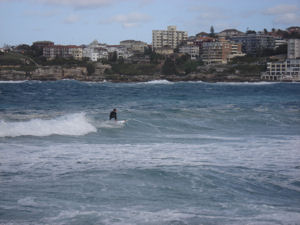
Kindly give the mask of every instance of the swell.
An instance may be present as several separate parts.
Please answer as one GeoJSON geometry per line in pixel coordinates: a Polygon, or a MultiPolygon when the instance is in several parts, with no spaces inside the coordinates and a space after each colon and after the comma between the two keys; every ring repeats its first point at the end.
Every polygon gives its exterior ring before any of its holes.
{"type": "Polygon", "coordinates": [[[0,129],[0,137],[7,137],[30,136],[39,136],[62,135],[73,135],[78,136],[85,135],[89,133],[97,131],[96,127],[89,122],[85,114],[86,113],[73,113],[75,114],[70,114],[50,119],[33,119],[25,121],[20,121],[14,122],[1,120],[0,123],[1,124],[0,129]]]}

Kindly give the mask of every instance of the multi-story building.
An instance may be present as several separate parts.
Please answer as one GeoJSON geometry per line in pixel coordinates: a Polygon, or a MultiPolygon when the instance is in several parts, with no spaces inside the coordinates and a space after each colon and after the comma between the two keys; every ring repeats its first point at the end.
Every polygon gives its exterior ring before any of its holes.
{"type": "Polygon", "coordinates": [[[279,38],[275,38],[274,45],[274,49],[280,48],[279,47],[279,46],[286,45],[287,45],[287,40],[279,38]]]}
{"type": "Polygon", "coordinates": [[[262,74],[261,78],[265,80],[273,80],[278,81],[285,80],[300,81],[300,39],[290,39],[288,42],[288,49],[287,60],[283,62],[268,62],[267,65],[267,71],[263,73],[262,74]]]}
{"type": "Polygon", "coordinates": [[[108,59],[108,52],[106,48],[98,47],[93,48],[89,47],[87,47],[83,49],[83,57],[88,58],[92,61],[96,62],[97,61],[100,59],[108,59]]]}
{"type": "Polygon", "coordinates": [[[129,50],[133,51],[134,52],[144,53],[146,47],[148,46],[147,43],[141,41],[129,40],[125,40],[120,42],[120,45],[125,47],[129,50]]]}
{"type": "Polygon", "coordinates": [[[56,57],[69,58],[73,57],[77,59],[83,58],[80,52],[82,52],[82,48],[78,46],[72,45],[54,45],[52,46],[44,47],[43,50],[43,56],[47,58],[48,59],[53,59],[56,57]]]}
{"type": "Polygon", "coordinates": [[[176,26],[168,26],[168,29],[166,30],[153,30],[152,33],[152,43],[154,50],[165,47],[169,47],[173,49],[177,48],[179,44],[180,44],[184,41],[187,40],[188,36],[187,32],[183,31],[178,31],[176,30],[176,26]]]}
{"type": "Polygon", "coordinates": [[[225,64],[233,58],[237,56],[243,56],[241,45],[227,40],[224,39],[226,38],[220,38],[219,40],[210,42],[204,42],[202,46],[202,54],[201,56],[204,63],[209,64],[225,64]]]}
{"type": "Polygon", "coordinates": [[[260,51],[264,49],[274,49],[275,44],[274,37],[269,35],[267,35],[260,33],[247,33],[249,34],[234,36],[230,37],[229,39],[237,43],[243,44],[242,45],[242,51],[245,53],[252,55],[256,55],[260,51]]]}
{"type": "Polygon", "coordinates": [[[199,46],[195,45],[183,45],[185,46],[181,46],[179,49],[180,54],[181,53],[187,54],[192,58],[190,59],[195,60],[199,58],[199,46]]]}
{"type": "Polygon", "coordinates": [[[126,59],[133,55],[133,53],[125,47],[120,45],[107,45],[106,48],[108,52],[108,53],[112,53],[116,52],[117,54],[117,58],[121,58],[126,59]]]}
{"type": "Polygon", "coordinates": [[[287,59],[286,61],[282,62],[268,62],[267,65],[267,72],[263,73],[261,77],[264,80],[269,80],[278,81],[287,80],[300,81],[300,59],[287,59]]]}
{"type": "Polygon", "coordinates": [[[83,56],[83,49],[80,47],[76,48],[72,48],[70,49],[70,53],[73,57],[74,59],[78,60],[82,60],[83,56]]]}
{"type": "Polygon", "coordinates": [[[168,46],[165,46],[161,48],[156,48],[155,51],[157,54],[166,55],[170,55],[174,53],[174,49],[168,46]]]}
{"type": "Polygon", "coordinates": [[[289,39],[288,42],[288,53],[287,57],[290,59],[295,59],[300,58],[300,39],[289,39]]]}

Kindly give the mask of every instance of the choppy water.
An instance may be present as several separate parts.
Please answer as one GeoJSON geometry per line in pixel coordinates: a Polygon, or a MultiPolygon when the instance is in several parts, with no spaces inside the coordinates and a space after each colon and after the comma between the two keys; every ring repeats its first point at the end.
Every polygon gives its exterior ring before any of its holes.
{"type": "Polygon", "coordinates": [[[0,82],[0,224],[196,224],[300,224],[300,83],[267,83],[237,84],[189,82],[170,83],[165,81],[134,84],[84,83],[73,81],[53,82],[0,82]],[[116,106],[119,118],[128,120],[124,125],[107,121],[109,112],[116,106]]]}

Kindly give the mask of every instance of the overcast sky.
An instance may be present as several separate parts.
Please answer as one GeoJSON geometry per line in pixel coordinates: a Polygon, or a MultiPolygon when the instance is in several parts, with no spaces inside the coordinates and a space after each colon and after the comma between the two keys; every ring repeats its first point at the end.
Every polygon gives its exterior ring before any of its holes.
{"type": "Polygon", "coordinates": [[[187,31],[190,36],[202,31],[209,32],[210,26],[214,26],[216,32],[229,28],[235,28],[245,32],[247,29],[258,30],[277,28],[284,29],[290,26],[300,26],[300,0],[0,0],[0,47],[5,44],[16,45],[24,43],[31,45],[33,41],[44,40],[50,40],[58,44],[87,44],[96,39],[101,43],[118,44],[121,40],[132,39],[145,41],[150,44],[152,37],[152,29],[165,29],[169,25],[176,25],[178,30],[187,31]]]}

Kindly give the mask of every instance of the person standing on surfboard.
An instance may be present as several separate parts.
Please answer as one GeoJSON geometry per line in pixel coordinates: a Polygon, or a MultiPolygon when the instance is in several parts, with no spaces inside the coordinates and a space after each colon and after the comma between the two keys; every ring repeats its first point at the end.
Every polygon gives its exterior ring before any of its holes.
{"type": "Polygon", "coordinates": [[[112,109],[114,110],[110,112],[109,120],[113,119],[113,117],[116,121],[117,119],[117,110],[116,109],[112,109]]]}

